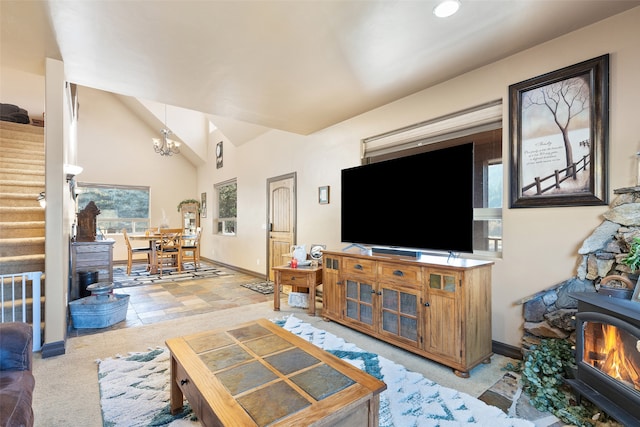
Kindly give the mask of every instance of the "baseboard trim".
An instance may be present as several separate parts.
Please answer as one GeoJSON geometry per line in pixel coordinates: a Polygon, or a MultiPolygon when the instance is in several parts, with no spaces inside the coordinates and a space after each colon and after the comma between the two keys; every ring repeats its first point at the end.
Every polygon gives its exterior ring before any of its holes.
{"type": "Polygon", "coordinates": [[[515,359],[522,360],[523,356],[521,348],[513,346],[493,340],[492,343],[492,349],[493,353],[498,354],[515,359]]]}
{"type": "Polygon", "coordinates": [[[254,271],[248,270],[214,260],[209,259],[201,256],[201,259],[213,264],[217,265],[245,274],[254,276],[262,280],[267,280],[267,276],[265,274],[261,274],[254,271]]]}
{"type": "Polygon", "coordinates": [[[46,343],[42,346],[41,351],[42,359],[61,355],[65,354],[65,341],[58,341],[51,343],[46,343]]]}

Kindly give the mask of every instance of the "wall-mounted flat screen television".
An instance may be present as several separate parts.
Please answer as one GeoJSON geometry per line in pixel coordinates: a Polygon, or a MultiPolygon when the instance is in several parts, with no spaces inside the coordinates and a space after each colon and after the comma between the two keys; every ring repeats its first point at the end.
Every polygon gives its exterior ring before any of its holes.
{"type": "Polygon", "coordinates": [[[473,252],[473,143],[460,145],[341,170],[341,240],[346,243],[438,251],[473,252]]]}

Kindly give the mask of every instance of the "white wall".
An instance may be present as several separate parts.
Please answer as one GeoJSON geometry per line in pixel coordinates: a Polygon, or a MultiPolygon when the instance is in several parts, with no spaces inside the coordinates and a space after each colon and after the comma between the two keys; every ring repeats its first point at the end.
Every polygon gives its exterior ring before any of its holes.
{"type": "MultiPolygon", "coordinates": [[[[503,99],[503,153],[505,165],[509,165],[508,102],[509,85],[607,53],[611,54],[610,79],[610,96],[609,197],[613,198],[613,189],[635,185],[636,176],[634,155],[640,148],[640,121],[637,117],[640,88],[637,77],[640,66],[640,26],[640,7],[446,82],[309,136],[302,136],[273,130],[235,148],[225,143],[224,167],[216,170],[213,158],[198,170],[198,193],[206,191],[211,201],[213,184],[234,177],[238,178],[238,237],[211,236],[212,201],[204,228],[210,234],[203,242],[203,256],[264,274],[266,251],[266,180],[290,172],[298,172],[298,244],[323,243],[336,250],[344,246],[340,241],[340,169],[359,164],[359,141],[364,138],[418,122],[431,119],[497,99],[503,99]],[[324,185],[331,185],[331,204],[322,206],[317,203],[317,188],[324,185]]],[[[607,206],[558,208],[503,209],[503,259],[497,260],[493,270],[493,339],[518,347],[522,334],[522,307],[516,304],[520,299],[573,277],[578,260],[577,251],[583,241],[601,222],[607,206]]],[[[505,167],[504,205],[508,204],[509,180],[508,167],[505,167]]]]}
{"type": "MultiPolygon", "coordinates": [[[[177,207],[180,201],[199,197],[196,192],[196,169],[181,155],[163,157],[155,153],[152,146],[152,138],[159,136],[159,130],[150,128],[132,114],[115,95],[86,87],[80,87],[78,92],[79,100],[78,141],[78,164],[85,169],[76,179],[80,182],[99,184],[150,186],[150,210],[151,226],[158,226],[165,214],[171,227],[181,227],[181,219],[177,207]]],[[[126,246],[120,234],[106,236],[116,240],[114,247],[114,260],[127,260],[126,246]]]]}
{"type": "Polygon", "coordinates": [[[43,119],[43,114],[45,110],[45,81],[44,76],[25,72],[7,67],[2,67],[0,74],[0,103],[17,105],[27,111],[31,119],[43,119]]]}

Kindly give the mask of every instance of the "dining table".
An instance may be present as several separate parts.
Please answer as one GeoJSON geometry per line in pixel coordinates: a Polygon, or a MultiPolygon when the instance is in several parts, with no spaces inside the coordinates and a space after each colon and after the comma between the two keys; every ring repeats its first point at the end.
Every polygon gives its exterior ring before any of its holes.
{"type": "MultiPolygon", "coordinates": [[[[150,257],[149,274],[158,274],[158,268],[157,249],[158,243],[162,237],[163,234],[170,233],[174,233],[184,231],[181,229],[162,229],[160,232],[156,231],[138,234],[136,233],[129,234],[129,237],[131,240],[148,241],[149,246],[150,250],[150,257]]],[[[193,236],[184,235],[182,239],[189,239],[189,237],[193,238],[193,236]]]]}

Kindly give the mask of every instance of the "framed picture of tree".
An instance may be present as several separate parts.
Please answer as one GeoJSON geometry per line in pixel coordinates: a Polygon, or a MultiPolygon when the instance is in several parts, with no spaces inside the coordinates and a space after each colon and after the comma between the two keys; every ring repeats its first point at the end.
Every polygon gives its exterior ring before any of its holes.
{"type": "Polygon", "coordinates": [[[608,54],[509,86],[510,142],[510,208],[604,205],[608,203],[608,172],[606,168],[608,149],[608,115],[609,56],[608,54]]]}

